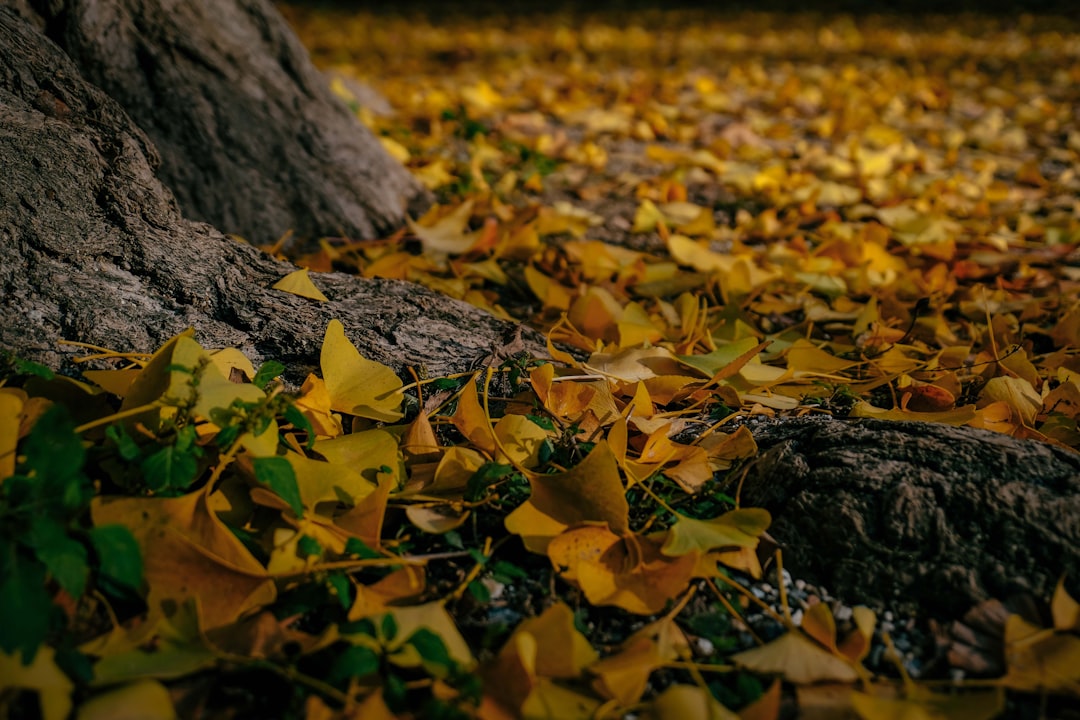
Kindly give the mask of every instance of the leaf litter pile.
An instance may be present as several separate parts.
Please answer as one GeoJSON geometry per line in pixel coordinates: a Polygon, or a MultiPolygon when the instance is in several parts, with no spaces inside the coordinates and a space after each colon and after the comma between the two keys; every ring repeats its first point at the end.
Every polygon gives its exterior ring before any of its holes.
{"type": "Polygon", "coordinates": [[[758,448],[740,417],[819,414],[960,424],[1080,449],[1080,33],[1067,22],[1024,18],[1021,25],[967,16],[929,22],[751,14],[723,18],[674,13],[625,17],[427,18],[289,10],[289,16],[340,95],[438,200],[429,212],[387,238],[268,246],[303,266],[275,287],[319,301],[318,271],[410,280],[546,332],[552,363],[507,351],[491,366],[463,376],[402,378],[359,353],[336,320],[326,328],[319,373],[287,383],[277,362],[256,369],[238,350],[209,350],[182,334],[150,356],[88,347],[98,367],[77,381],[10,358],[0,390],[0,677],[6,717],[110,718],[137,706],[140,717],[774,718],[809,711],[865,717],[995,717],[1019,696],[1065,707],[1080,695],[1080,607],[1059,584],[1044,618],[992,602],[981,613],[997,617],[997,654],[984,677],[920,677],[872,608],[844,606],[790,578],[768,538],[769,513],[739,504],[740,480],[758,448]]]}

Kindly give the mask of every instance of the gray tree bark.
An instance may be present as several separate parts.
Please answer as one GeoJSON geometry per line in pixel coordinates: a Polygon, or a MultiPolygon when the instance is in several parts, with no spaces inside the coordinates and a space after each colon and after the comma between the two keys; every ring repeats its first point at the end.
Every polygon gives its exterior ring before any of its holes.
{"type": "Polygon", "coordinates": [[[300,237],[340,236],[371,238],[404,225],[405,209],[420,210],[427,201],[426,191],[392,158],[331,91],[298,39],[268,0],[29,0],[44,19],[46,34],[66,52],[86,79],[117,101],[156,146],[160,160],[157,176],[173,192],[185,217],[203,221],[259,244],[272,242],[290,228],[300,237]]]}
{"type": "Polygon", "coordinates": [[[938,424],[819,417],[750,424],[762,452],[752,465],[741,487],[743,504],[770,509],[776,520],[771,532],[784,546],[784,565],[799,577],[816,581],[844,600],[944,618],[956,618],[981,600],[1026,592],[1048,600],[1062,575],[1076,597],[1080,588],[1080,454],[1040,442],[1020,440],[994,432],[938,424]]]}
{"type": "Polygon", "coordinates": [[[158,156],[153,143],[114,100],[81,77],[80,70],[64,52],[14,11],[0,7],[0,276],[0,345],[28,359],[70,372],[72,357],[86,351],[58,344],[62,340],[74,340],[121,350],[151,351],[174,334],[192,326],[205,347],[237,346],[256,362],[271,357],[287,364],[295,378],[316,364],[324,328],[332,317],[341,320],[352,340],[371,358],[402,372],[407,365],[424,365],[435,375],[456,372],[516,350],[544,351],[541,337],[465,304],[408,283],[359,279],[339,274],[317,274],[313,279],[331,302],[321,303],[270,289],[272,284],[295,268],[225,236],[210,225],[185,220],[169,190],[155,176],[158,156]]]}

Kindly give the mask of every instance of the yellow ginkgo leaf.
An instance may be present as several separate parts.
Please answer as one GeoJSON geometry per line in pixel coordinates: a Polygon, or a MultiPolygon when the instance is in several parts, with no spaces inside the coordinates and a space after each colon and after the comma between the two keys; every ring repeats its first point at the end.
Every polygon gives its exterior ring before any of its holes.
{"type": "Polygon", "coordinates": [[[623,312],[622,306],[609,291],[599,287],[588,288],[585,294],[578,298],[572,303],[568,313],[568,321],[590,338],[613,342],[617,341],[619,336],[617,323],[623,312]]]}
{"type": "Polygon", "coordinates": [[[1027,691],[1070,692],[1075,694],[1080,686],[1080,638],[1070,633],[1041,628],[1028,622],[1018,615],[1009,615],[1005,625],[1005,657],[1007,673],[999,682],[1004,687],[1027,691]]]}
{"type": "Polygon", "coordinates": [[[253,379],[256,374],[256,370],[249,358],[236,348],[224,348],[219,350],[215,350],[208,353],[210,358],[225,377],[230,378],[234,375],[233,370],[238,371],[249,380],[253,379]]]}
{"type": "Polygon", "coordinates": [[[683,631],[675,624],[673,614],[669,614],[637,631],[623,643],[618,652],[591,665],[588,669],[590,674],[596,676],[592,686],[603,695],[614,698],[626,707],[639,701],[647,687],[649,677],[654,670],[679,658],[680,654],[688,652],[689,643],[683,631]]]}
{"type": "MultiPolygon", "coordinates": [[[[365,479],[353,466],[338,462],[325,462],[308,458],[295,452],[290,451],[285,454],[285,458],[293,468],[301,500],[305,508],[312,510],[320,503],[328,502],[354,505],[376,489],[376,481],[365,479]]],[[[362,437],[366,432],[353,435],[346,435],[332,440],[316,443],[315,450],[321,453],[333,453],[325,446],[337,444],[358,435],[362,437]]],[[[391,450],[396,449],[391,443],[391,450]]],[[[382,448],[371,446],[377,450],[382,448]]]]}
{"type": "Polygon", "coordinates": [[[828,681],[852,682],[858,679],[858,674],[852,665],[826,650],[798,632],[789,632],[762,646],[735,654],[731,657],[735,663],[752,671],[769,674],[782,674],[788,681],[801,684],[828,681]]]}
{"type": "Polygon", "coordinates": [[[653,701],[646,716],[652,720],[682,720],[686,718],[699,718],[703,720],[739,720],[739,716],[719,703],[706,688],[690,685],[672,685],[653,701]]]}
{"type": "Polygon", "coordinates": [[[55,662],[55,650],[46,645],[38,649],[32,661],[28,664],[24,664],[20,653],[9,654],[0,650],[0,683],[5,689],[14,688],[37,691],[42,720],[66,720],[72,707],[71,694],[75,686],[55,662]]]}
{"type": "Polygon", "coordinates": [[[438,601],[406,607],[396,607],[391,610],[398,630],[388,649],[394,650],[405,644],[418,629],[426,628],[440,637],[450,657],[463,668],[468,669],[475,665],[475,661],[467,643],[461,635],[453,619],[446,610],[442,601],[438,601]]]}
{"type": "Polygon", "coordinates": [[[656,643],[649,638],[639,637],[625,643],[620,651],[603,659],[589,668],[589,672],[596,677],[592,686],[603,695],[617,700],[624,706],[632,705],[640,699],[647,687],[648,677],[653,670],[663,665],[666,659],[662,656],[656,643]]]}
{"type": "Polygon", "coordinates": [[[625,534],[617,535],[605,527],[596,524],[577,527],[564,532],[552,540],[548,546],[548,555],[564,579],[580,587],[591,604],[598,605],[613,605],[637,614],[647,615],[661,612],[667,604],[685,590],[696,569],[698,558],[697,552],[675,558],[662,554],[658,537],[625,534]]]}
{"type": "Polygon", "coordinates": [[[547,436],[547,431],[523,415],[509,414],[499,419],[493,430],[495,436],[499,441],[500,451],[495,461],[506,464],[508,455],[511,461],[526,468],[534,468],[539,462],[539,453],[547,436]]]}
{"type": "Polygon", "coordinates": [[[728,512],[713,520],[699,520],[680,515],[668,532],[662,551],[668,556],[679,556],[695,551],[706,552],[713,549],[732,547],[742,547],[753,548],[757,546],[760,536],[768,527],[771,522],[771,517],[767,510],[756,508],[740,508],[728,512]]]}
{"type": "Polygon", "coordinates": [[[908,696],[904,698],[881,697],[856,691],[851,692],[851,706],[862,720],[989,720],[1000,716],[1005,707],[1005,697],[1002,689],[954,694],[935,693],[915,685],[908,692],[908,696]]]}
{"type": "Polygon", "coordinates": [[[134,380],[139,375],[140,369],[119,369],[117,370],[87,370],[82,373],[84,379],[121,398],[125,397],[134,380]]]}
{"type": "Polygon", "coordinates": [[[77,713],[76,720],[173,720],[177,714],[168,690],[163,684],[154,680],[141,680],[109,691],[94,697],[82,705],[77,713]]]}
{"type": "Polygon", "coordinates": [[[545,308],[551,308],[564,311],[569,309],[573,298],[570,290],[532,266],[528,264],[524,269],[524,277],[529,288],[533,293],[543,304],[545,308]]]}
{"type": "Polygon", "coordinates": [[[424,532],[435,535],[443,534],[459,528],[471,515],[471,511],[452,504],[447,503],[436,505],[413,505],[406,508],[406,516],[413,525],[424,532]]]}
{"type": "Polygon", "coordinates": [[[295,401],[296,406],[301,411],[311,424],[316,435],[324,437],[337,437],[343,433],[340,416],[333,413],[331,409],[331,400],[324,381],[320,378],[310,373],[301,388],[301,394],[295,401]]]}
{"type": "Polygon", "coordinates": [[[402,461],[395,436],[385,430],[374,429],[329,439],[319,440],[314,444],[314,450],[325,458],[329,463],[340,465],[361,476],[370,483],[378,484],[378,473],[385,472],[395,479],[402,477],[401,467],[402,461]]]}
{"type": "Polygon", "coordinates": [[[451,420],[455,427],[474,445],[491,456],[495,456],[497,448],[494,434],[488,417],[480,403],[479,396],[475,382],[471,379],[466,384],[459,395],[457,408],[451,420]]]}
{"type": "Polygon", "coordinates": [[[19,431],[25,395],[21,390],[13,390],[6,388],[0,388],[0,481],[14,473],[15,469],[16,448],[19,437],[19,431]]]}
{"type": "Polygon", "coordinates": [[[196,597],[199,601],[201,622],[207,630],[232,623],[246,611],[273,601],[276,595],[275,587],[264,566],[208,506],[205,492],[196,492],[176,498],[119,498],[97,499],[91,504],[91,513],[96,526],[122,522],[130,528],[142,551],[145,577],[148,587],[149,624],[167,614],[169,609],[196,597]]]}
{"type": "Polygon", "coordinates": [[[270,287],[277,290],[326,303],[329,299],[315,286],[311,279],[307,268],[302,268],[288,274],[270,287]]]}
{"type": "Polygon", "coordinates": [[[469,199],[450,212],[430,222],[426,222],[429,216],[436,215],[442,210],[437,206],[418,222],[408,220],[409,227],[420,241],[425,251],[446,254],[459,254],[467,252],[476,242],[477,236],[467,231],[475,200],[469,199]]]}
{"type": "Polygon", "coordinates": [[[740,427],[732,434],[716,433],[701,439],[698,446],[706,450],[712,470],[729,469],[736,460],[750,458],[757,454],[758,448],[752,432],[744,425],[740,427]]]}
{"type": "Polygon", "coordinates": [[[1051,612],[1055,629],[1065,631],[1073,631],[1080,630],[1080,603],[1070,596],[1065,587],[1065,580],[1063,576],[1059,582],[1054,593],[1051,604],[1051,612]]]}
{"type": "Polygon", "coordinates": [[[838,652],[836,644],[836,628],[835,619],[828,604],[820,602],[810,606],[806,611],[801,626],[802,631],[807,635],[834,653],[838,652]]]}
{"type": "Polygon", "coordinates": [[[553,604],[538,616],[524,621],[514,630],[515,634],[530,634],[536,639],[535,652],[531,662],[533,672],[538,676],[569,679],[579,677],[584,669],[597,661],[598,654],[586,638],[575,626],[574,611],[562,601],[553,604]]]}
{"type": "Polygon", "coordinates": [[[683,371],[680,363],[670,351],[661,347],[635,347],[612,353],[593,353],[583,367],[588,370],[603,374],[614,380],[621,382],[633,382],[664,375],[675,375],[683,371]]]}
{"type": "Polygon", "coordinates": [[[470,478],[483,466],[487,459],[484,455],[470,448],[461,446],[454,446],[447,449],[438,463],[434,473],[434,482],[428,487],[421,488],[421,492],[425,495],[453,495],[459,498],[465,489],[470,478]]]}
{"type": "Polygon", "coordinates": [[[682,364],[695,369],[707,376],[711,377],[734,363],[747,353],[758,347],[759,343],[757,337],[750,336],[722,345],[708,354],[679,356],[678,359],[682,364]]]}
{"type": "Polygon", "coordinates": [[[530,477],[531,498],[505,518],[505,526],[512,533],[526,537],[535,536],[536,528],[530,517],[536,517],[533,513],[525,513],[522,509],[527,508],[563,527],[592,522],[605,524],[615,533],[625,533],[629,527],[629,509],[615,456],[606,441],[601,440],[580,464],[562,473],[530,477]]]}
{"type": "Polygon", "coordinates": [[[364,358],[350,341],[346,338],[342,324],[336,318],[328,324],[321,352],[321,365],[324,379],[333,410],[356,416],[392,423],[404,415],[400,409],[403,398],[401,391],[402,381],[385,365],[364,358]]]}
{"type": "Polygon", "coordinates": [[[998,401],[1006,402],[1027,427],[1034,427],[1036,416],[1042,408],[1042,398],[1029,381],[1017,377],[1005,376],[999,376],[988,381],[980,394],[980,398],[989,402],[998,401]]]}
{"type": "Polygon", "coordinates": [[[661,222],[666,222],[664,214],[651,200],[645,199],[638,208],[635,215],[631,232],[642,233],[650,232],[656,229],[661,222]]]}

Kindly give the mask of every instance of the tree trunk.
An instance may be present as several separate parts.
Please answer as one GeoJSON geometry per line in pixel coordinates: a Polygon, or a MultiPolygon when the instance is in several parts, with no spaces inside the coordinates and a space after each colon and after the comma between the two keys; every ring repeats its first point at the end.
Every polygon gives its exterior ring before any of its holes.
{"type": "Polygon", "coordinates": [[[13,11],[0,7],[0,159],[5,175],[0,181],[0,345],[26,358],[69,371],[71,357],[86,351],[58,345],[65,338],[121,350],[151,351],[177,332],[193,326],[204,346],[239,346],[256,362],[270,357],[288,364],[295,379],[316,363],[326,323],[336,317],[366,355],[401,372],[408,365],[423,365],[436,375],[457,372],[517,350],[544,351],[541,337],[465,304],[408,283],[359,279],[339,274],[317,274],[314,280],[331,302],[321,303],[270,289],[272,284],[295,268],[228,238],[211,226],[184,220],[170,191],[154,176],[158,158],[152,142],[115,101],[87,81],[64,52],[13,11]]]}
{"type": "Polygon", "coordinates": [[[157,176],[174,194],[185,217],[200,220],[259,244],[272,242],[290,228],[302,237],[339,236],[370,238],[402,226],[407,205],[422,210],[427,193],[382,147],[333,93],[294,34],[268,0],[32,0],[44,17],[46,33],[74,60],[83,77],[115,99],[155,145],[161,160],[157,176]]]}
{"type": "Polygon", "coordinates": [[[848,421],[819,417],[750,424],[761,450],[741,486],[742,503],[772,510],[776,521],[770,532],[784,545],[785,566],[798,576],[821,584],[843,599],[939,617],[958,617],[979,600],[1025,592],[1048,599],[1063,574],[1076,597],[1080,567],[1080,454],[1046,444],[967,427],[864,419],[848,421]]]}

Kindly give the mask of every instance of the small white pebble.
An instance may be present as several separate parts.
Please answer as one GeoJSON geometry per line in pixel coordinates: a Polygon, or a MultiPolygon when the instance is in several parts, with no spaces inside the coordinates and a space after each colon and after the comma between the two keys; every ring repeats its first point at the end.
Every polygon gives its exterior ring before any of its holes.
{"type": "Polygon", "coordinates": [[[883,615],[883,619],[888,622],[892,622],[894,620],[894,616],[892,612],[890,611],[886,611],[883,615]]]}
{"type": "Polygon", "coordinates": [[[763,599],[765,596],[765,594],[761,588],[757,587],[752,587],[751,591],[754,596],[759,599],[763,599]]]}
{"type": "Polygon", "coordinates": [[[797,590],[804,591],[807,585],[805,581],[801,579],[797,579],[794,584],[797,590]]]}
{"type": "Polygon", "coordinates": [[[796,625],[800,626],[803,618],[803,610],[799,609],[792,613],[792,622],[796,625]]]}
{"type": "Polygon", "coordinates": [[[845,605],[841,605],[834,610],[834,618],[838,621],[848,621],[853,615],[853,609],[845,605]]]}
{"type": "Polygon", "coordinates": [[[961,683],[965,678],[965,671],[960,668],[950,668],[949,672],[950,676],[950,680],[955,683],[961,683]]]}
{"type": "Polygon", "coordinates": [[[700,637],[696,639],[696,650],[700,655],[709,656],[713,654],[715,650],[714,644],[710,640],[700,637]]]}
{"type": "Polygon", "coordinates": [[[759,586],[763,592],[767,594],[772,594],[773,590],[772,586],[768,583],[763,583],[759,586]]]}
{"type": "Polygon", "coordinates": [[[785,569],[782,573],[782,579],[785,586],[790,586],[792,583],[792,577],[789,571],[785,569]]]}
{"type": "Polygon", "coordinates": [[[890,622],[882,622],[880,626],[880,631],[884,633],[890,633],[894,631],[895,627],[894,623],[890,622]]]}

